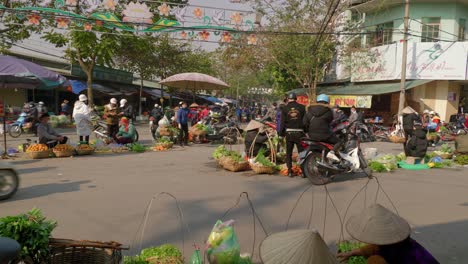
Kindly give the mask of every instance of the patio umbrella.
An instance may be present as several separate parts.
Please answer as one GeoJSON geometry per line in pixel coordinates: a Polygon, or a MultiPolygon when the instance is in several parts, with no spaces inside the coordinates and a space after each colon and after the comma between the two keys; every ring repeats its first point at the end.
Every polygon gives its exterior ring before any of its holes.
{"type": "Polygon", "coordinates": [[[52,71],[48,70],[41,66],[31,62],[10,56],[0,56],[0,88],[16,88],[39,89],[52,89],[65,83],[66,82],[66,78],[52,71]]]}
{"type": "Polygon", "coordinates": [[[222,81],[214,77],[205,74],[199,73],[180,73],[182,74],[177,74],[169,77],[159,82],[168,86],[181,89],[196,90],[221,90],[229,87],[229,85],[222,81]]]}

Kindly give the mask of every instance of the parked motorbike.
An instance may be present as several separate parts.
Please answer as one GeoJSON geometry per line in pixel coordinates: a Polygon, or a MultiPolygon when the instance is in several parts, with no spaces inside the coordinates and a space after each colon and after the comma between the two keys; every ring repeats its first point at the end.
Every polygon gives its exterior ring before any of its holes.
{"type": "Polygon", "coordinates": [[[224,139],[226,143],[231,144],[236,144],[237,142],[238,135],[243,133],[243,131],[240,127],[235,118],[231,118],[224,122],[220,122],[219,119],[211,117],[207,117],[201,121],[201,123],[211,127],[211,132],[206,135],[206,139],[210,141],[215,141],[224,139]]]}
{"type": "Polygon", "coordinates": [[[16,241],[10,238],[4,237],[0,237],[0,263],[11,263],[17,258],[18,258],[21,248],[20,244],[16,241]]]}
{"type": "Polygon", "coordinates": [[[305,150],[299,154],[299,161],[298,163],[301,167],[303,174],[315,185],[324,185],[332,181],[335,175],[345,173],[351,173],[360,171],[364,171],[371,178],[371,172],[368,168],[360,146],[360,138],[356,131],[357,131],[357,127],[354,122],[352,124],[336,132],[342,141],[342,147],[337,156],[333,151],[334,146],[324,142],[313,141],[307,138],[303,138],[301,141],[301,145],[305,150]]]}
{"type": "MultiPolygon", "coordinates": [[[[356,134],[358,135],[361,142],[371,142],[376,141],[376,140],[371,128],[366,124],[355,120],[354,125],[356,129],[356,134]]],[[[344,128],[348,127],[350,124],[348,120],[344,120],[336,125],[333,130],[334,132],[342,130],[344,128]]]]}
{"type": "MultiPolygon", "coordinates": [[[[4,200],[9,198],[14,195],[17,191],[19,186],[19,176],[16,169],[15,170],[14,166],[9,163],[2,161],[0,161],[0,200],[4,200]]],[[[1,260],[0,263],[2,263],[1,260]]]]}

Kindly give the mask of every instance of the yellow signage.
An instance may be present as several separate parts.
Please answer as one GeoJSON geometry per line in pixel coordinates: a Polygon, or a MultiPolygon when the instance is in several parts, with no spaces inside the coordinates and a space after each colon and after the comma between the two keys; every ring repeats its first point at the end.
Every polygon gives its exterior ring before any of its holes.
{"type": "Polygon", "coordinates": [[[357,108],[371,108],[372,104],[372,96],[363,96],[343,95],[330,95],[330,105],[333,106],[337,105],[340,107],[349,108],[353,106],[357,108]]]}

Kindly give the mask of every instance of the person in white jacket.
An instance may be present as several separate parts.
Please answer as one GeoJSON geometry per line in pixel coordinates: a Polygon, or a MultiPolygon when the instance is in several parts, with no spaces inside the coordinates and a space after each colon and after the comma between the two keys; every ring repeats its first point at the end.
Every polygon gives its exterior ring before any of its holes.
{"type": "Polygon", "coordinates": [[[73,117],[75,121],[77,132],[80,142],[86,142],[86,144],[89,144],[89,138],[92,131],[91,114],[91,110],[88,105],[88,100],[85,94],[81,94],[78,101],[75,102],[73,112],[73,117]]]}

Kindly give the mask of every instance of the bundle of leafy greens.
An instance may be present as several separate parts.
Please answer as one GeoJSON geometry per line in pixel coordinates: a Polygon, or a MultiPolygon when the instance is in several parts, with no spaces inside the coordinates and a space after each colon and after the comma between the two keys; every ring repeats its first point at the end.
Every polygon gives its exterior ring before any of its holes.
{"type": "MultiPolygon", "coordinates": [[[[341,253],[349,252],[350,251],[360,248],[366,244],[358,242],[342,241],[344,242],[339,243],[338,246],[338,251],[341,253]]],[[[367,263],[367,259],[365,257],[359,256],[353,256],[349,258],[347,262],[349,264],[365,264],[367,263]]]]}
{"type": "Polygon", "coordinates": [[[131,143],[130,150],[133,152],[141,153],[146,151],[146,147],[144,145],[137,143],[133,143],[132,145],[131,143]]]}
{"type": "Polygon", "coordinates": [[[266,149],[262,148],[258,153],[258,154],[255,159],[255,162],[258,163],[263,166],[268,167],[275,167],[276,169],[276,164],[273,163],[267,158],[265,156],[266,149]]]}
{"type": "Polygon", "coordinates": [[[158,139],[157,142],[158,143],[170,143],[172,142],[169,137],[162,137],[158,139]]]}
{"type": "Polygon", "coordinates": [[[123,264],[146,264],[151,262],[146,261],[151,258],[152,262],[150,263],[168,264],[183,264],[183,257],[181,252],[178,248],[174,246],[169,244],[165,244],[158,247],[152,247],[143,249],[139,255],[131,257],[124,257],[123,264]]]}
{"type": "Polygon", "coordinates": [[[212,152],[212,156],[215,160],[219,160],[220,158],[225,156],[229,154],[229,151],[224,147],[226,146],[222,145],[218,147],[217,147],[213,153],[212,152]]]}
{"type": "Polygon", "coordinates": [[[208,132],[208,127],[206,125],[202,124],[197,124],[195,127],[199,130],[208,132]]]}
{"type": "Polygon", "coordinates": [[[460,165],[468,165],[468,155],[458,155],[460,156],[456,156],[454,160],[455,162],[456,163],[460,165]]]}
{"type": "Polygon", "coordinates": [[[14,239],[21,245],[20,260],[31,258],[34,263],[46,263],[49,253],[49,238],[53,230],[57,225],[56,221],[46,220],[39,209],[35,208],[28,212],[15,216],[7,216],[0,219],[0,237],[8,237],[14,239]]]}

